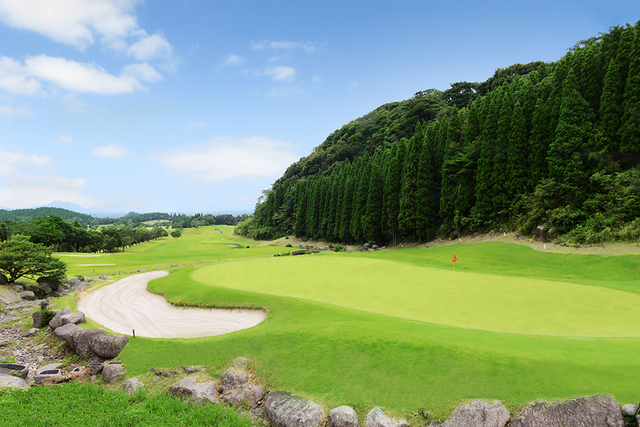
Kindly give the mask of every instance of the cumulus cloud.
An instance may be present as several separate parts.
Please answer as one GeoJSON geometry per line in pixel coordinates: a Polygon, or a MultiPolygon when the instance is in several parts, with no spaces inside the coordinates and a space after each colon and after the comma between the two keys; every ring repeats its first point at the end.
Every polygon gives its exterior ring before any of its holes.
{"type": "Polygon", "coordinates": [[[89,2],[85,0],[2,0],[0,4],[0,20],[8,26],[34,31],[58,42],[72,45],[82,50],[95,43],[96,36],[105,46],[116,49],[121,49],[125,44],[124,39],[140,32],[136,19],[132,14],[134,7],[140,1],[134,0],[93,0],[89,2]]]}
{"type": "Polygon", "coordinates": [[[96,157],[103,158],[120,159],[128,156],[132,153],[125,147],[112,144],[106,146],[98,147],[92,150],[92,154],[96,157]]]}
{"type": "Polygon", "coordinates": [[[139,61],[149,61],[156,58],[166,58],[172,56],[172,46],[163,35],[157,34],[153,34],[153,35],[145,37],[129,47],[126,53],[139,61]]]}
{"type": "Polygon", "coordinates": [[[138,78],[136,79],[152,82],[162,80],[162,76],[151,66],[145,62],[146,63],[133,64],[125,66],[123,70],[123,74],[132,76],[138,78]]]}
{"type": "Polygon", "coordinates": [[[264,68],[261,72],[258,72],[259,75],[271,76],[274,81],[291,81],[295,79],[297,72],[294,68],[287,66],[269,66],[264,68]]]}
{"type": "Polygon", "coordinates": [[[151,154],[152,159],[172,174],[186,175],[200,181],[217,182],[240,179],[252,179],[273,178],[282,174],[288,166],[299,159],[292,150],[293,144],[257,136],[248,138],[238,138],[216,137],[204,143],[151,154]]]}
{"type": "Polygon", "coordinates": [[[28,154],[23,152],[15,151],[9,151],[0,147],[0,176],[13,176],[19,173],[21,167],[30,166],[42,167],[47,166],[51,163],[51,158],[45,155],[28,154]]]}
{"type": "Polygon", "coordinates": [[[0,57],[0,88],[11,93],[23,95],[35,95],[43,92],[39,81],[31,76],[27,67],[20,62],[8,57],[0,57]]]}
{"type": "Polygon", "coordinates": [[[232,66],[239,65],[246,62],[246,59],[239,55],[235,54],[230,54],[225,57],[225,61],[221,63],[221,65],[226,66],[232,66]]]}
{"type": "Polygon", "coordinates": [[[24,107],[15,108],[11,106],[5,105],[0,105],[0,116],[17,115],[30,115],[32,114],[30,110],[28,108],[24,107]]]}

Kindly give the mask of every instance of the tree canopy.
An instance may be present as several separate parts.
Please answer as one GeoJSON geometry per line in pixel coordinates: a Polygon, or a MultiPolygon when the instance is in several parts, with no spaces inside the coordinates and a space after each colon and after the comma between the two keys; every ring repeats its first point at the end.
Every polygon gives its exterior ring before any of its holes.
{"type": "Polygon", "coordinates": [[[11,240],[0,242],[0,271],[7,276],[10,283],[14,282],[18,279],[22,277],[36,278],[42,276],[46,276],[58,279],[64,278],[66,271],[66,264],[62,261],[52,256],[53,250],[41,244],[30,242],[28,236],[18,234],[11,237],[11,240]]]}

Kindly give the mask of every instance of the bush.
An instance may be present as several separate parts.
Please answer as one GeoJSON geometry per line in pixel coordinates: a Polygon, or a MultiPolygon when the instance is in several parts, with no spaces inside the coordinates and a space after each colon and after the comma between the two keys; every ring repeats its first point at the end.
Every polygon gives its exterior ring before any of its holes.
{"type": "Polygon", "coordinates": [[[292,246],[290,243],[285,246],[286,247],[292,247],[292,246]]]}
{"type": "Polygon", "coordinates": [[[41,310],[41,316],[40,321],[42,326],[44,327],[48,326],[50,321],[52,320],[56,313],[50,310],[46,309],[45,310],[41,310]]]}

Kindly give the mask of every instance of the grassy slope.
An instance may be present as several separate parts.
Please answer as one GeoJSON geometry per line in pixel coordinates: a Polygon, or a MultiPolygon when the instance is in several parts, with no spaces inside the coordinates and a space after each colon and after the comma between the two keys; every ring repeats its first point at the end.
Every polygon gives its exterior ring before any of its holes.
{"type": "MultiPolygon", "coordinates": [[[[381,405],[397,414],[406,416],[417,408],[426,408],[442,417],[463,400],[474,398],[498,399],[513,407],[538,398],[558,399],[598,392],[610,393],[623,404],[637,399],[635,373],[640,369],[640,340],[627,338],[571,338],[524,335],[458,328],[389,316],[300,298],[255,293],[197,283],[191,276],[200,266],[178,268],[170,276],[150,283],[150,289],[166,295],[170,301],[201,305],[266,307],[269,311],[268,321],[254,328],[223,336],[195,339],[134,339],[120,356],[133,376],[150,368],[195,364],[213,365],[222,371],[231,359],[244,354],[255,361],[259,375],[268,379],[270,385],[308,396],[326,405],[351,404],[363,416],[372,406],[381,405]]],[[[458,272],[548,279],[638,292],[638,256],[605,257],[575,256],[541,253],[516,245],[490,243],[477,246],[456,246],[458,272]]],[[[189,231],[182,239],[140,246],[126,254],[105,255],[102,259],[114,259],[117,265],[103,269],[151,268],[176,263],[215,262],[247,257],[266,257],[285,248],[262,247],[235,249],[212,243],[229,242],[256,244],[224,236],[207,227],[189,231]]],[[[342,257],[382,259],[414,265],[451,269],[452,247],[382,251],[364,254],[349,254],[342,257]]],[[[73,266],[70,271],[81,273],[93,267],[73,266]]],[[[629,323],[637,323],[637,316],[629,312],[629,323]]],[[[89,263],[85,260],[73,259],[74,263],[89,263]]]]}

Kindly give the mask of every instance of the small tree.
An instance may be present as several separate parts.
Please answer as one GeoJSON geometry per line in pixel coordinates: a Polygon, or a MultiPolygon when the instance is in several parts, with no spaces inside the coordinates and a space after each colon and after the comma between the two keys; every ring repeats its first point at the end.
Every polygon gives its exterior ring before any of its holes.
{"type": "Polygon", "coordinates": [[[170,233],[172,237],[177,239],[177,238],[181,237],[182,233],[182,229],[178,228],[171,231],[171,233],[170,233]]]}
{"type": "Polygon", "coordinates": [[[66,270],[66,264],[60,260],[52,256],[53,250],[41,244],[37,244],[30,242],[28,236],[16,234],[9,240],[4,242],[0,242],[0,271],[8,276],[9,282],[12,283],[22,277],[28,277],[35,278],[39,276],[49,276],[57,279],[61,279],[65,276],[66,270]]]}

